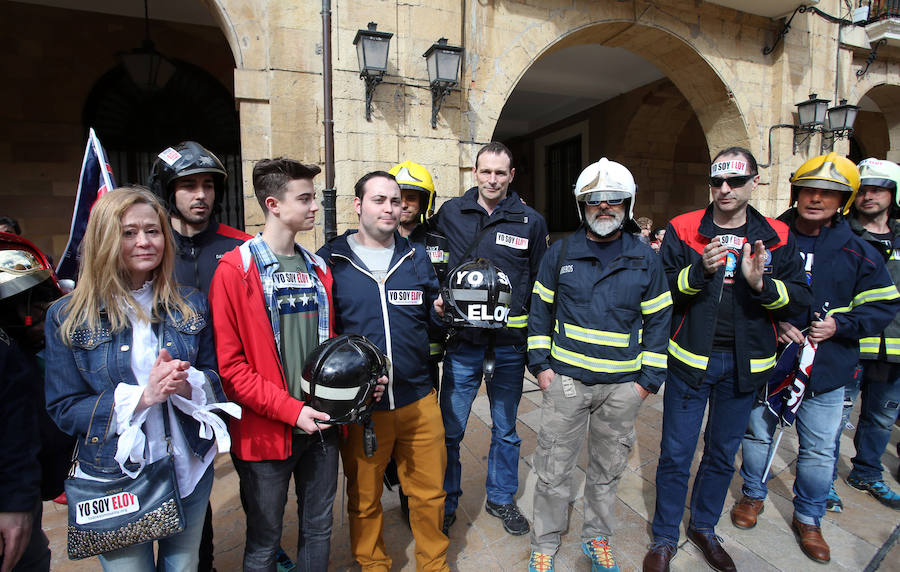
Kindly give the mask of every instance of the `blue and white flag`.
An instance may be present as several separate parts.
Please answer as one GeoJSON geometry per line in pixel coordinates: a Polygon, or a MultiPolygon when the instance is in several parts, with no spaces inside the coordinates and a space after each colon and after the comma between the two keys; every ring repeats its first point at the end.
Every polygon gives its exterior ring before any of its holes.
{"type": "Polygon", "coordinates": [[[91,209],[95,201],[105,193],[114,189],[115,185],[112,172],[104,150],[93,129],[91,127],[82,166],[68,242],[63,255],[57,267],[56,271],[59,278],[76,279],[78,272],[78,259],[80,245],[84,235],[91,209]]]}

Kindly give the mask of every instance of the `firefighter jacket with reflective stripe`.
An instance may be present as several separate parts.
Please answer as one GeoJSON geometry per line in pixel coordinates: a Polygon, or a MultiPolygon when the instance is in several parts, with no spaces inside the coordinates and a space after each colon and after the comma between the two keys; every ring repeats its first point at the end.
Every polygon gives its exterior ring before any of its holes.
{"type": "Polygon", "coordinates": [[[337,334],[362,334],[383,351],[390,362],[389,381],[382,399],[374,405],[375,410],[395,409],[417,401],[431,392],[433,387],[429,369],[429,329],[437,327],[437,316],[433,314],[433,304],[440,292],[434,270],[422,246],[411,243],[395,232],[394,250],[386,277],[382,280],[377,279],[351,249],[346,237],[358,231],[352,230],[331,240],[318,251],[331,270],[334,277],[333,292],[333,308],[335,315],[335,330],[337,334]]]}
{"type": "MultiPolygon", "coordinates": [[[[739,257],[733,288],[734,331],[738,387],[741,392],[753,391],[766,384],[770,373],[775,364],[777,339],[776,322],[802,312],[809,306],[811,296],[803,266],[795,241],[784,223],[765,217],[748,205],[747,210],[746,239],[752,244],[761,239],[766,249],[767,261],[765,266],[762,291],[758,294],[744,281],[739,257]]],[[[711,276],[705,275],[701,253],[714,236],[713,204],[704,209],[683,214],[670,221],[660,252],[673,300],[673,318],[668,349],[668,368],[692,386],[699,387],[707,368],[712,348],[720,298],[724,284],[724,266],[711,276]]]]}
{"type": "MultiPolygon", "coordinates": [[[[435,271],[439,283],[442,283],[448,270],[449,256],[449,247],[447,239],[440,233],[430,228],[427,221],[416,226],[407,238],[409,242],[417,244],[424,248],[435,271]]],[[[443,329],[433,329],[429,340],[430,354],[430,359],[435,362],[439,362],[443,358],[445,333],[443,329]]]]}
{"type": "MultiPolygon", "coordinates": [[[[878,336],[864,337],[860,339],[860,359],[879,360],[895,363],[900,363],[900,313],[898,313],[884,331],[878,336]]],[[[893,243],[892,248],[886,248],[882,242],[874,237],[858,222],[854,219],[850,219],[850,224],[853,231],[883,254],[886,266],[895,284],[900,283],[900,221],[893,219],[889,220],[890,229],[893,234],[893,243]]]]}
{"type": "MultiPolygon", "coordinates": [[[[522,202],[516,192],[510,191],[489,216],[478,202],[478,188],[471,188],[464,195],[451,199],[443,204],[437,214],[429,220],[429,225],[447,238],[450,249],[449,269],[453,269],[464,261],[462,257],[484,228],[489,228],[480,237],[477,245],[471,249],[468,259],[482,257],[488,259],[509,277],[512,288],[512,298],[507,327],[500,330],[494,330],[497,345],[524,344],[527,334],[528,312],[533,284],[537,274],[540,262],[548,247],[548,231],[545,219],[536,211],[522,202]]],[[[486,331],[469,328],[459,330],[459,337],[471,343],[481,344],[487,341],[486,331]]]]}
{"type": "Polygon", "coordinates": [[[672,300],[661,261],[653,250],[631,234],[622,233],[622,253],[603,268],[589,246],[586,230],[582,227],[568,238],[564,260],[559,261],[563,243],[559,240],[553,244],[542,262],[533,290],[528,332],[528,365],[533,374],[549,369],[587,384],[631,382],[635,381],[651,392],[656,392],[665,380],[667,359],[666,354],[672,307],[672,300]]]}
{"type": "MultiPolygon", "coordinates": [[[[819,344],[810,374],[810,384],[807,390],[808,394],[824,393],[844,386],[853,377],[853,370],[860,359],[859,339],[877,335],[891,323],[900,307],[900,296],[885,266],[882,255],[854,233],[845,219],[838,219],[829,227],[823,227],[816,238],[810,285],[812,290],[813,300],[807,312],[787,320],[800,329],[804,329],[815,319],[814,314],[828,304],[828,313],[835,321],[837,328],[833,336],[819,344]]],[[[794,227],[796,209],[791,209],[778,218],[794,227]]]]}

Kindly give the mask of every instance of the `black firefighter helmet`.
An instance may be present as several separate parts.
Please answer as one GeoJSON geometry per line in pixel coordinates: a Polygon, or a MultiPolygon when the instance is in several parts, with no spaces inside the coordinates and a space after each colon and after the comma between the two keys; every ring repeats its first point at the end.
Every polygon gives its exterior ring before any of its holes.
{"type": "Polygon", "coordinates": [[[174,188],[174,181],[179,178],[200,173],[209,173],[213,176],[215,188],[214,210],[221,205],[225,192],[225,181],[227,177],[227,173],[223,165],[216,155],[195,141],[186,141],[166,149],[158,154],[157,158],[152,167],[150,176],[149,185],[151,189],[161,200],[171,213],[175,211],[174,188]]]}
{"type": "Polygon", "coordinates": [[[328,414],[332,418],[325,424],[342,424],[367,421],[374,399],[373,393],[378,379],[388,373],[387,359],[377,346],[363,336],[354,334],[345,334],[327,340],[315,348],[306,359],[302,374],[301,386],[307,403],[315,409],[328,414]]]}
{"type": "Polygon", "coordinates": [[[451,326],[490,329],[505,328],[510,310],[512,288],[509,278],[487,258],[477,258],[459,265],[448,273],[446,283],[442,291],[446,306],[445,318],[451,326]]]}

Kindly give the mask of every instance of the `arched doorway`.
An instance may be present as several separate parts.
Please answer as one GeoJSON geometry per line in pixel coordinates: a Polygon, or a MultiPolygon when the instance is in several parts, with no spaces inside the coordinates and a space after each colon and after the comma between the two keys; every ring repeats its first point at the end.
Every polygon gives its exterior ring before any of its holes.
{"type": "Polygon", "coordinates": [[[244,226],[239,124],[233,96],[216,78],[198,66],[179,60],[171,60],[174,70],[170,79],[158,90],[149,91],[136,85],[122,65],[116,66],[98,80],[87,99],[84,110],[84,126],[94,128],[105,147],[118,184],[136,183],[147,184],[151,167],[160,151],[181,141],[195,140],[214,152],[224,164],[228,173],[220,221],[240,229],[244,226]]]}
{"type": "Polygon", "coordinates": [[[547,217],[552,233],[567,232],[578,222],[571,194],[576,177],[584,166],[604,156],[624,163],[633,173],[639,187],[635,216],[648,216],[660,227],[675,215],[708,204],[707,170],[711,154],[730,145],[750,146],[747,125],[727,85],[689,43],[664,30],[632,23],[610,22],[586,26],[561,37],[530,62],[510,92],[495,127],[494,138],[508,142],[517,158],[517,189],[547,217]]]}
{"type": "Polygon", "coordinates": [[[854,132],[851,138],[850,158],[856,162],[868,157],[884,158],[894,161],[900,160],[900,86],[884,84],[873,87],[864,94],[857,103],[860,107],[854,126],[854,132]]]}

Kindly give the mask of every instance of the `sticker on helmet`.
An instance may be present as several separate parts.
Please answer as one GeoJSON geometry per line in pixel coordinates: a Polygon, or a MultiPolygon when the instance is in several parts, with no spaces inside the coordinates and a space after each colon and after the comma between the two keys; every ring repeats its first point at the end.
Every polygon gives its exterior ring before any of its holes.
{"type": "Polygon", "coordinates": [[[508,234],[497,232],[496,237],[496,244],[510,247],[515,249],[524,250],[528,250],[528,239],[508,234]]]}
{"type": "Polygon", "coordinates": [[[710,176],[731,175],[749,175],[749,165],[745,159],[730,159],[732,160],[716,162],[711,165],[710,176]]]}
{"type": "Polygon", "coordinates": [[[423,302],[423,291],[419,290],[389,290],[387,293],[389,302],[393,305],[405,306],[410,305],[421,305],[423,302]]]}
{"type": "Polygon", "coordinates": [[[170,166],[171,166],[182,157],[181,153],[170,147],[159,153],[158,157],[170,166]]]}
{"type": "Polygon", "coordinates": [[[472,304],[467,307],[466,316],[468,320],[475,321],[493,321],[506,323],[509,311],[509,307],[497,306],[491,311],[486,304],[472,304]]]}

